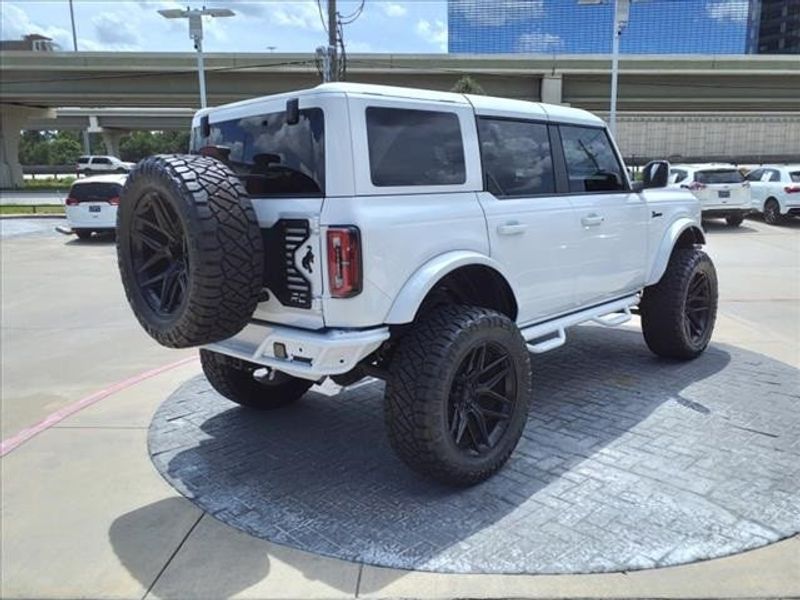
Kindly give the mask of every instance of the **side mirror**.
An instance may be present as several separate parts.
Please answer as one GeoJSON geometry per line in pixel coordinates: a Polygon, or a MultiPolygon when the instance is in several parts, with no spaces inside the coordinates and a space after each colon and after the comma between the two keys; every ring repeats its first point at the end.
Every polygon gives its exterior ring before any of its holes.
{"type": "Polygon", "coordinates": [[[669,162],[660,160],[647,163],[643,169],[643,176],[642,185],[643,189],[654,188],[658,188],[667,187],[670,168],[669,162]]]}

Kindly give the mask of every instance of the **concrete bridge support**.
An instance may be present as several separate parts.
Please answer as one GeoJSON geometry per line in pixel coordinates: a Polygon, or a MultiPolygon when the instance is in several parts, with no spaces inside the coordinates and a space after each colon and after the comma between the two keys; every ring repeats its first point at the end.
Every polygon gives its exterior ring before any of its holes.
{"type": "Polygon", "coordinates": [[[124,130],[103,128],[101,132],[102,138],[106,148],[106,153],[115,157],[120,158],[120,150],[119,148],[121,139],[129,132],[124,130]]]}
{"type": "Polygon", "coordinates": [[[29,107],[17,105],[2,104],[0,108],[0,189],[17,188],[23,187],[24,183],[22,167],[19,161],[19,143],[22,131],[30,118],[54,118],[56,113],[53,109],[29,107]]]}

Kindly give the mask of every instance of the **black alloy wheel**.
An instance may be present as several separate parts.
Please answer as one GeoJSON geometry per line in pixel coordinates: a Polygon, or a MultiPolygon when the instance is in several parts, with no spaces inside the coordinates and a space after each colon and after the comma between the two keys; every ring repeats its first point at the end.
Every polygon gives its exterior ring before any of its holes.
{"type": "Polygon", "coordinates": [[[766,202],[764,209],[764,219],[767,224],[774,225],[780,224],[782,220],[782,216],[780,212],[780,206],[776,200],[771,199],[766,202]]]}
{"type": "Polygon", "coordinates": [[[702,271],[696,271],[689,283],[684,312],[684,326],[686,337],[696,344],[705,338],[711,321],[710,317],[713,303],[712,285],[707,274],[702,271]]]}
{"type": "Polygon", "coordinates": [[[479,344],[471,350],[460,364],[451,388],[448,404],[448,428],[451,439],[457,448],[468,455],[482,455],[494,448],[507,429],[517,397],[517,382],[510,355],[502,346],[488,342],[479,344]]]}
{"type": "Polygon", "coordinates": [[[189,283],[189,256],[187,238],[178,216],[168,203],[156,192],[151,192],[138,202],[133,217],[131,227],[131,254],[136,280],[149,307],[160,317],[170,317],[184,304],[189,283]]]}

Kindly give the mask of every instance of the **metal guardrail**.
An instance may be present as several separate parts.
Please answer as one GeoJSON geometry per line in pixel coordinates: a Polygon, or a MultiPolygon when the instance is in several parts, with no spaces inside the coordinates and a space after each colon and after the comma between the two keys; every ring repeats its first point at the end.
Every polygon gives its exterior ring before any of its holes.
{"type": "Polygon", "coordinates": [[[23,175],[76,175],[76,168],[74,164],[70,164],[68,165],[22,165],[23,175]]]}

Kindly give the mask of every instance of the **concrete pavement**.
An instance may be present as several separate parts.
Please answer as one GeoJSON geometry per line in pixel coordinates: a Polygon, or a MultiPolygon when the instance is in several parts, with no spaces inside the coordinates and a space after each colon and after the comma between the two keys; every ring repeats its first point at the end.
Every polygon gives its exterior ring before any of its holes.
{"type": "MultiPolygon", "coordinates": [[[[218,598],[485,597],[586,597],[609,598],[646,597],[790,597],[800,595],[800,538],[793,538],[740,555],[680,567],[603,575],[525,576],[432,574],[385,569],[320,557],[255,539],[218,522],[181,497],[157,475],[146,452],[146,434],[153,412],[166,395],[200,370],[193,362],[131,386],[56,424],[0,459],[2,471],[2,597],[218,598]]],[[[2,239],[2,349],[3,353],[2,412],[5,438],[52,411],[140,371],[188,355],[160,349],[141,333],[125,305],[115,270],[112,245],[94,241],[84,245],[60,236],[35,235],[2,239]]],[[[800,222],[779,229],[748,221],[738,230],[709,226],[709,249],[721,274],[721,308],[715,340],[744,347],[800,368],[800,222]]]]}

